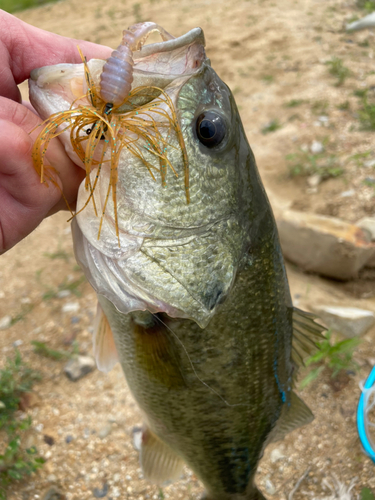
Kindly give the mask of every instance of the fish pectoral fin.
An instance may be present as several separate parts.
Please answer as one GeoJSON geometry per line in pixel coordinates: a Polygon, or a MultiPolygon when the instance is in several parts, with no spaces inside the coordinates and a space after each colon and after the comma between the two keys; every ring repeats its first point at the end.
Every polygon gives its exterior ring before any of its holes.
{"type": "Polygon", "coordinates": [[[182,474],[183,462],[174,452],[170,447],[163,442],[147,428],[143,431],[140,457],[140,461],[144,476],[150,482],[161,485],[167,482],[172,482],[178,480],[182,474]]]}
{"type": "Polygon", "coordinates": [[[304,359],[313,355],[318,349],[317,343],[321,342],[325,338],[321,333],[327,329],[314,321],[317,317],[313,314],[302,311],[297,308],[293,308],[293,328],[292,351],[292,359],[297,368],[304,365],[304,359]]]}
{"type": "Polygon", "coordinates": [[[96,316],[94,324],[93,341],[93,350],[98,369],[106,373],[108,373],[115,365],[119,360],[117,351],[114,340],[113,334],[108,321],[100,304],[98,302],[96,316]]]}
{"type": "Polygon", "coordinates": [[[314,415],[304,402],[293,392],[291,392],[290,404],[285,403],[283,406],[281,415],[275,427],[272,431],[269,438],[269,442],[275,442],[284,438],[286,434],[300,427],[309,423],[314,419],[314,415]]]}

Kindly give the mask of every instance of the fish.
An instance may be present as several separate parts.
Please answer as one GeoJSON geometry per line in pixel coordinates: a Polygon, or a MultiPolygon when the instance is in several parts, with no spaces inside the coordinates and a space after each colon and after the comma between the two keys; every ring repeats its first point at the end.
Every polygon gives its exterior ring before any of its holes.
{"type": "MultiPolygon", "coordinates": [[[[177,175],[169,171],[164,183],[152,178],[141,159],[124,147],[118,161],[117,208],[109,198],[98,237],[100,221],[93,203],[86,204],[87,190],[81,185],[72,230],[76,259],[99,297],[93,337],[93,347],[98,367],[106,373],[120,362],[128,385],[144,417],[140,460],[145,479],[157,484],[165,484],[179,479],[184,464],[188,465],[203,483],[207,500],[265,500],[254,481],[257,466],[266,446],[313,419],[313,414],[293,390],[296,373],[305,358],[314,352],[323,328],[315,322],[315,316],[293,307],[275,220],[231,91],[215,72],[205,52],[205,41],[202,29],[196,28],[180,37],[146,45],[134,55],[133,89],[143,85],[160,88],[171,98],[178,119],[188,159],[189,181],[189,201],[186,197],[185,169],[181,145],[175,133],[165,126],[166,154],[177,175]],[[114,222],[117,209],[118,232],[114,222]]],[[[30,100],[42,117],[68,109],[76,98],[85,93],[84,65],[63,65],[34,69],[30,81],[30,100]]],[[[92,195],[99,214],[106,203],[111,165],[103,161],[98,186],[92,195]]],[[[92,60],[87,63],[94,82],[99,80],[104,61],[92,60]]],[[[80,164],[71,146],[69,132],[59,136],[71,158],[80,164]]],[[[142,138],[134,138],[143,145],[147,161],[157,167],[158,159],[147,150],[142,138]]],[[[93,185],[98,170],[94,168],[90,174],[93,185]]],[[[164,119],[150,110],[155,121],[164,119]]]]}

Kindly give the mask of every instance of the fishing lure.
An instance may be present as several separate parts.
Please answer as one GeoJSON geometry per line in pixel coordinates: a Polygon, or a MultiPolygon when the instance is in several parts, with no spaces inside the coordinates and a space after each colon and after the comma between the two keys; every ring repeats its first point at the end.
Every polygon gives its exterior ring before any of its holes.
{"type": "Polygon", "coordinates": [[[84,165],[86,173],[85,187],[89,194],[87,199],[80,211],[72,214],[72,218],[86,208],[91,199],[94,206],[95,214],[98,215],[93,195],[104,164],[110,164],[109,184],[102,211],[98,234],[99,238],[108,201],[111,191],[114,208],[114,218],[118,242],[120,247],[118,223],[116,189],[118,178],[118,163],[121,152],[125,147],[146,166],[151,176],[155,180],[154,171],[159,172],[163,185],[166,185],[166,175],[168,166],[177,177],[178,175],[167,157],[166,152],[172,130],[175,134],[183,157],[186,199],[189,204],[189,174],[187,154],[181,130],[173,103],[168,94],[158,87],[142,86],[131,89],[133,78],[133,52],[141,48],[150,34],[155,31],[159,33],[164,41],[175,38],[157,24],[149,22],[137,24],[124,31],[121,45],[114,51],[104,65],[101,75],[99,89],[95,84],[84,56],[78,47],[83,63],[87,87],[86,95],[76,99],[68,110],[53,114],[43,123],[44,127],[35,141],[32,153],[33,164],[42,181],[57,184],[47,172],[54,168],[45,164],[46,151],[51,140],[70,128],[70,141],[75,152],[84,165]],[[159,159],[159,168],[145,159],[144,149],[159,159]],[[140,105],[132,104],[139,96],[147,103],[140,105]],[[90,173],[96,168],[95,180],[92,184],[90,173]],[[84,98],[89,101],[89,105],[76,104],[84,98]],[[126,103],[126,112],[120,111],[126,103]]]}

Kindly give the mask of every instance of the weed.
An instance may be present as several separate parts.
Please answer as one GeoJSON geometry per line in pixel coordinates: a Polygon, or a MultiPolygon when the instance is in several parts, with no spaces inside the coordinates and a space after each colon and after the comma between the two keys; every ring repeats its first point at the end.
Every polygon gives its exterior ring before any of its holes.
{"type": "Polygon", "coordinates": [[[21,400],[23,394],[30,392],[35,382],[40,379],[40,374],[24,363],[19,352],[17,350],[13,359],[8,358],[5,366],[0,372],[0,430],[6,437],[0,448],[0,500],[6,500],[7,496],[6,492],[9,485],[13,480],[20,480],[36,471],[44,463],[44,459],[37,456],[37,450],[33,447],[25,450],[22,446],[21,438],[24,431],[30,427],[31,423],[31,418],[20,419],[17,414],[21,400]]]}
{"type": "Polygon", "coordinates": [[[47,253],[49,252],[44,253],[44,257],[45,256],[51,259],[51,260],[60,259],[65,260],[63,261],[68,262],[70,258],[70,254],[60,248],[55,252],[53,253],[47,253]]]}
{"type": "Polygon", "coordinates": [[[367,39],[363,41],[358,43],[359,46],[362,47],[366,47],[366,48],[370,46],[368,39],[367,39]]]}
{"type": "Polygon", "coordinates": [[[327,115],[328,113],[329,102],[326,100],[317,100],[319,101],[315,101],[312,105],[312,110],[314,114],[319,115],[327,115]]]}
{"type": "Polygon", "coordinates": [[[302,99],[293,99],[284,104],[284,107],[291,108],[299,106],[307,101],[304,100],[302,99]]]}
{"type": "Polygon", "coordinates": [[[268,124],[264,126],[261,130],[262,133],[265,134],[276,131],[277,130],[281,128],[281,125],[277,119],[273,119],[275,120],[271,120],[268,124]]]}
{"type": "Polygon", "coordinates": [[[350,102],[347,100],[337,105],[337,109],[344,111],[346,111],[350,110],[350,102]]]}
{"type": "Polygon", "coordinates": [[[262,80],[268,84],[272,83],[273,81],[274,83],[274,77],[271,75],[263,75],[262,78],[262,80]]]}
{"type": "Polygon", "coordinates": [[[346,339],[335,343],[331,341],[332,332],[328,330],[324,340],[318,344],[319,349],[316,353],[305,361],[305,366],[316,365],[302,381],[301,384],[301,388],[303,388],[316,379],[323,369],[327,367],[330,370],[332,378],[336,377],[342,370],[357,370],[358,367],[352,358],[354,351],[360,342],[361,341],[357,338],[346,339]]]}
{"type": "Polygon", "coordinates": [[[341,59],[337,57],[333,57],[331,60],[326,63],[330,68],[329,70],[330,74],[337,78],[336,86],[341,86],[344,82],[347,77],[351,74],[350,70],[346,67],[344,65],[341,59]]]}
{"type": "Polygon", "coordinates": [[[339,165],[338,158],[333,154],[328,154],[324,152],[313,154],[307,151],[300,150],[299,152],[287,155],[286,158],[288,165],[289,172],[291,177],[302,176],[309,176],[315,174],[321,175],[322,179],[327,179],[333,177],[337,177],[343,174],[344,170],[339,165]]]}
{"type": "Polygon", "coordinates": [[[359,153],[357,153],[349,157],[348,160],[353,160],[357,166],[362,167],[363,165],[363,160],[373,154],[373,151],[371,150],[367,150],[367,151],[359,153]]]}
{"type": "Polygon", "coordinates": [[[361,91],[356,91],[356,96],[360,97],[362,106],[358,111],[358,117],[361,124],[361,128],[364,130],[375,130],[375,101],[369,101],[368,96],[368,89],[361,91]]]}
{"type": "Polygon", "coordinates": [[[73,344],[73,351],[71,352],[63,350],[57,350],[49,348],[46,343],[37,341],[31,341],[31,343],[34,347],[34,351],[35,353],[48,358],[60,361],[61,360],[71,359],[74,355],[78,354],[78,344],[76,343],[73,344]]]}
{"type": "Polygon", "coordinates": [[[369,488],[365,487],[366,488],[362,488],[361,493],[360,500],[375,500],[375,497],[373,493],[369,488]]]}
{"type": "Polygon", "coordinates": [[[49,3],[56,0],[0,0],[0,8],[7,12],[12,13],[18,11],[40,6],[44,4],[49,3]]]}
{"type": "Polygon", "coordinates": [[[165,498],[165,496],[162,489],[160,488],[159,487],[158,499],[160,500],[164,500],[165,498]]]}
{"type": "Polygon", "coordinates": [[[357,7],[366,11],[369,13],[373,13],[371,12],[375,11],[375,0],[357,0],[356,5],[357,7]]]}
{"type": "Polygon", "coordinates": [[[62,291],[68,290],[79,298],[82,294],[80,290],[79,291],[79,286],[86,281],[86,277],[82,276],[81,277],[71,282],[67,280],[60,284],[56,290],[52,289],[48,289],[43,295],[41,300],[49,300],[57,297],[58,293],[62,291]]]}
{"type": "Polygon", "coordinates": [[[133,13],[135,20],[136,23],[138,23],[142,21],[143,19],[142,20],[141,8],[141,4],[139,3],[135,3],[133,6],[133,13]]]}

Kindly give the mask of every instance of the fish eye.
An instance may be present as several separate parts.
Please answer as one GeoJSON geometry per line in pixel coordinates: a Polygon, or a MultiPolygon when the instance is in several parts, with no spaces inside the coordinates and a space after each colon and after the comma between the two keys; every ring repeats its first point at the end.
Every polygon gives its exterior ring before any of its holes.
{"type": "Polygon", "coordinates": [[[217,113],[211,111],[207,111],[199,115],[196,122],[196,130],[199,141],[205,146],[209,148],[212,148],[220,144],[224,138],[226,133],[226,125],[225,121],[221,115],[217,113]]]}

